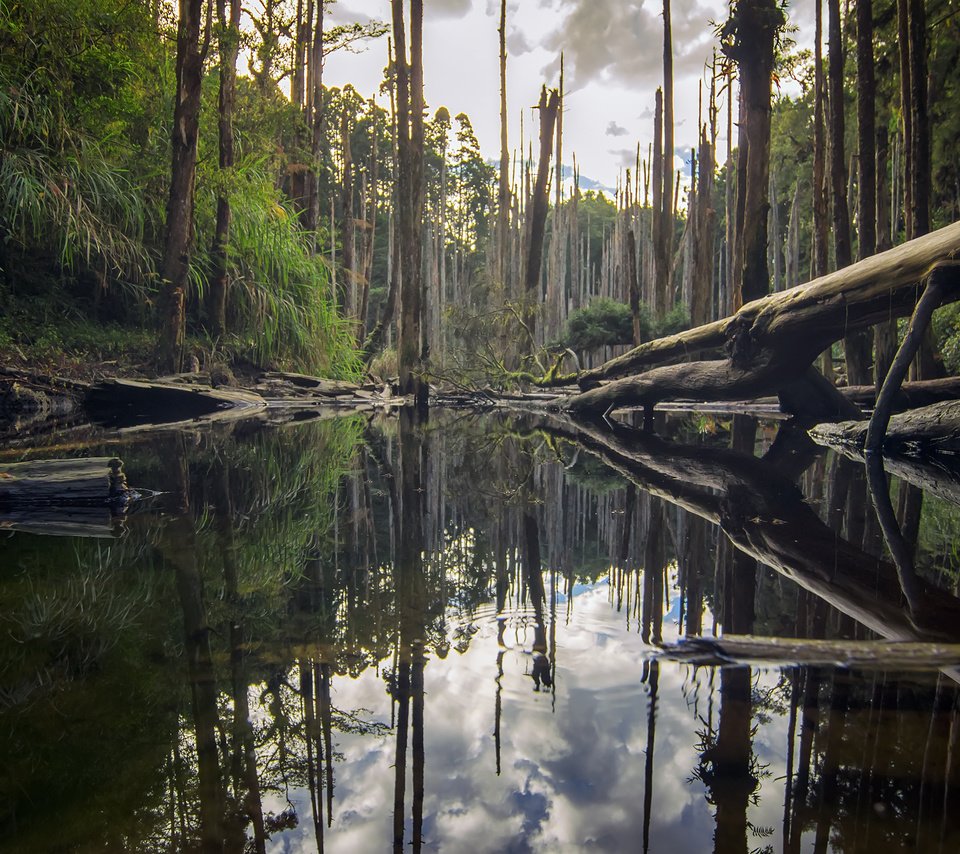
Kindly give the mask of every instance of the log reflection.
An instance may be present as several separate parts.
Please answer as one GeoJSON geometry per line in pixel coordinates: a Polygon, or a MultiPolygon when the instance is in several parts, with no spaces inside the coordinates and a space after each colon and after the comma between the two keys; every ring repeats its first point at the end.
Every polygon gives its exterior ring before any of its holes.
{"type": "Polygon", "coordinates": [[[548,431],[577,441],[630,481],[652,494],[720,526],[732,544],[743,554],[768,565],[881,636],[891,639],[960,638],[960,599],[920,582],[917,608],[911,611],[901,594],[900,582],[895,567],[836,535],[805,502],[797,486],[762,461],[741,452],[679,445],[619,425],[613,430],[586,422],[551,419],[543,425],[548,431]]]}

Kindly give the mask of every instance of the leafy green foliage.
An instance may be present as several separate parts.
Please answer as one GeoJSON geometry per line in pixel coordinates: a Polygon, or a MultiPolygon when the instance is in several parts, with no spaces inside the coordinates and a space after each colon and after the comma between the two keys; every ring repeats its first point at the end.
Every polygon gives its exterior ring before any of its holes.
{"type": "MultiPolygon", "coordinates": [[[[593,350],[599,347],[633,343],[633,323],[629,305],[605,297],[593,300],[586,308],[575,310],[568,319],[566,330],[562,343],[572,349],[582,352],[593,350]]],[[[647,305],[640,304],[640,328],[642,341],[677,333],[690,327],[689,313],[686,307],[678,303],[662,318],[656,321],[647,305]]]]}
{"type": "MultiPolygon", "coordinates": [[[[632,341],[633,333],[632,316],[628,305],[606,298],[595,299],[588,307],[572,312],[568,320],[565,340],[566,344],[576,351],[589,351],[604,345],[626,344],[632,341]]],[[[646,331],[648,335],[652,327],[648,309],[642,316],[646,323],[646,331]]]]}

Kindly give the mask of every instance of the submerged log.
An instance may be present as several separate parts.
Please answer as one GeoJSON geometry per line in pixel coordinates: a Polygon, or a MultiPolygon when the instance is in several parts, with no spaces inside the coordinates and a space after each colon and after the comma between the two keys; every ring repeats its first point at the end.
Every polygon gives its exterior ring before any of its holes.
{"type": "Polygon", "coordinates": [[[760,396],[779,392],[784,386],[801,379],[819,354],[832,343],[853,332],[893,317],[908,316],[917,304],[919,286],[938,268],[952,268],[950,274],[941,278],[941,301],[950,302],[960,298],[960,279],[955,262],[960,258],[960,221],[932,233],[803,285],[750,302],[728,318],[641,346],[579,377],[584,392],[571,398],[565,406],[573,412],[602,412],[623,405],[649,405],[663,400],[700,398],[710,400],[760,396]],[[663,366],[638,377],[615,379],[604,387],[589,389],[591,385],[673,359],[724,348],[728,358],[694,364],[663,366]]]}
{"type": "MultiPolygon", "coordinates": [[[[883,447],[884,453],[906,453],[910,454],[953,453],[960,452],[960,400],[952,400],[914,409],[892,416],[887,427],[883,447]]],[[[809,431],[812,438],[820,444],[836,448],[848,447],[861,452],[864,448],[868,430],[868,423],[843,421],[838,423],[818,424],[809,431]]]]}

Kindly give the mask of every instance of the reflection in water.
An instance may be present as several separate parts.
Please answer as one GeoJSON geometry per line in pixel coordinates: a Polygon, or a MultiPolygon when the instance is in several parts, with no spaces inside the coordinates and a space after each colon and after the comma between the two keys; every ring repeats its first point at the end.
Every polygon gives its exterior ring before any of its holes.
{"type": "Polygon", "coordinates": [[[164,493],[128,520],[128,534],[110,545],[17,533],[5,541],[0,693],[1,822],[12,850],[244,851],[430,850],[859,851],[953,851],[960,845],[958,684],[948,673],[861,671],[821,666],[696,666],[655,657],[656,645],[721,632],[797,638],[957,640],[960,602],[954,595],[956,510],[944,500],[896,489],[900,527],[915,545],[916,586],[901,593],[902,573],[887,558],[862,467],[815,450],[791,424],[774,431],[739,418],[729,427],[710,419],[656,424],[660,438],[621,427],[528,418],[423,423],[407,412],[394,422],[333,421],[274,430],[236,424],[228,433],[169,437],[123,449],[130,480],[164,493]]]}

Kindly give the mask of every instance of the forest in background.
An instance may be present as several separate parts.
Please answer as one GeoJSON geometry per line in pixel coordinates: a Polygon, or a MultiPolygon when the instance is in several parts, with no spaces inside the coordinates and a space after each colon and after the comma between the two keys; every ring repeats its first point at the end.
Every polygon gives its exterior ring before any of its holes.
{"type": "MultiPolygon", "coordinates": [[[[487,162],[465,113],[422,101],[422,3],[411,3],[408,63],[402,4],[395,2],[392,22],[330,26],[323,0],[180,0],[178,9],[157,0],[0,0],[0,348],[6,361],[119,365],[150,371],[225,360],[355,379],[369,360],[381,376],[396,373],[398,340],[414,341],[406,360],[416,375],[461,384],[547,373],[550,355],[569,347],[587,367],[646,339],[725,316],[745,300],[794,285],[960,218],[956,103],[958,30],[955,0],[818,5],[818,39],[813,55],[792,48],[787,7],[742,0],[717,32],[718,50],[701,86],[701,134],[686,176],[674,172],[673,83],[669,0],[664,3],[664,88],[658,95],[653,144],[619,180],[615,198],[579,189],[574,158],[573,183],[563,181],[563,66],[556,89],[542,91],[538,126],[510,145],[504,130],[499,164],[487,162]],[[379,96],[323,84],[323,58],[365,40],[390,38],[390,57],[379,96]],[[751,163],[743,138],[764,139],[744,110],[772,95],[767,174],[751,181],[753,223],[742,222],[751,163]],[[739,269],[750,252],[759,253],[749,291],[744,293],[739,269]],[[723,126],[740,129],[740,147],[716,150],[723,126]],[[799,97],[778,96],[777,80],[790,75],[802,85],[799,97]],[[741,80],[739,69],[768,63],[766,80],[741,80]],[[775,48],[770,59],[746,55],[761,42],[775,48]]],[[[892,321],[834,351],[822,366],[860,384],[883,380],[897,330],[892,321]]],[[[951,373],[960,361],[955,306],[937,314],[937,348],[951,373]]],[[[501,111],[509,109],[501,74],[501,111]]]]}

